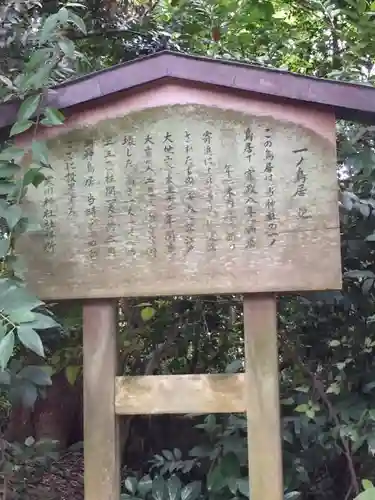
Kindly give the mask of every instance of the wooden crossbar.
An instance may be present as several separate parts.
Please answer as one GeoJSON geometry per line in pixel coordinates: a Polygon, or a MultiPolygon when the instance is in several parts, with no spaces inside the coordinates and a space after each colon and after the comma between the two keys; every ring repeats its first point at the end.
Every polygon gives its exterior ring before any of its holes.
{"type": "Polygon", "coordinates": [[[243,374],[207,374],[195,375],[172,375],[138,376],[117,377],[115,389],[115,410],[117,415],[170,414],[183,414],[188,413],[193,414],[216,413],[237,413],[246,411],[246,399],[244,389],[245,380],[243,374]]]}
{"type": "Polygon", "coordinates": [[[85,431],[85,500],[120,500],[120,462],[118,424],[120,415],[240,413],[246,411],[248,422],[248,448],[251,500],[283,500],[282,456],[281,451],[278,360],[277,342],[276,299],[272,295],[244,295],[244,331],[246,370],[244,374],[163,375],[155,376],[116,377],[117,354],[116,341],[116,304],[107,300],[86,302],[83,310],[85,431]]]}

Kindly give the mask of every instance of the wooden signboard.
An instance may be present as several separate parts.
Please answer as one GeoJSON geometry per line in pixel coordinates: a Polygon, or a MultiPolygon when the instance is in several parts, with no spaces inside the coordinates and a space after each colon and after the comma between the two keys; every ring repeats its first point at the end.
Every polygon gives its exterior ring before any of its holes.
{"type": "Polygon", "coordinates": [[[54,171],[44,187],[28,191],[30,208],[42,222],[45,230],[27,242],[29,281],[42,298],[96,298],[130,296],[212,294],[331,289],[340,287],[339,244],[334,143],[316,131],[287,120],[275,119],[272,114],[260,116],[199,105],[169,105],[137,112],[115,119],[105,119],[93,127],[81,127],[50,140],[50,159],[54,171]]]}
{"type": "MultiPolygon", "coordinates": [[[[370,88],[308,78],[262,68],[164,53],[65,84],[48,97],[49,104],[68,110],[65,126],[44,130],[41,135],[48,139],[53,172],[43,188],[28,191],[28,210],[43,222],[43,232],[21,240],[20,247],[28,261],[28,284],[44,299],[86,299],[83,310],[85,431],[85,500],[120,500],[118,415],[140,414],[247,411],[248,427],[250,490],[252,500],[283,500],[283,486],[279,407],[276,293],[341,288],[341,276],[335,144],[335,117],[375,121],[374,91],[370,88]],[[116,298],[130,296],[229,294],[244,293],[244,336],[246,368],[245,374],[116,377],[116,298]]],[[[1,105],[0,126],[8,126],[14,117],[13,103],[1,105]]]]}

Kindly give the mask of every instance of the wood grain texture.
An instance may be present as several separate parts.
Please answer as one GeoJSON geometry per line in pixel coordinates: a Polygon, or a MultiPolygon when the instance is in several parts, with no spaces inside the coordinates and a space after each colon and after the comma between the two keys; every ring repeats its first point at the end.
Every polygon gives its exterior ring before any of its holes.
{"type": "Polygon", "coordinates": [[[283,481],[281,443],[280,407],[279,394],[279,380],[277,335],[276,297],[269,295],[262,295],[251,296],[244,296],[244,320],[245,342],[246,370],[245,376],[248,428],[248,447],[250,479],[250,493],[252,500],[283,500],[283,481]]]}
{"type": "MultiPolygon", "coordinates": [[[[40,297],[50,299],[166,295],[274,292],[341,288],[341,280],[335,145],[325,137],[292,122],[275,118],[264,114],[267,103],[263,101],[262,116],[200,105],[164,106],[101,122],[92,127],[83,127],[50,141],[49,149],[55,177],[42,189],[28,190],[28,210],[44,223],[45,232],[25,238],[21,244],[30,270],[27,281],[40,297]]],[[[327,123],[333,123],[331,114],[327,114],[327,123]]]]}
{"type": "Polygon", "coordinates": [[[116,331],[116,302],[102,300],[83,303],[83,341],[84,363],[84,464],[85,468],[84,475],[85,500],[120,500],[120,470],[121,464],[119,448],[118,424],[114,406],[115,396],[115,381],[117,366],[116,331]]]}
{"type": "Polygon", "coordinates": [[[121,415],[164,414],[207,413],[231,413],[244,412],[246,408],[244,396],[244,374],[229,374],[223,375],[219,374],[207,375],[183,375],[116,377],[116,414],[121,415]]]}

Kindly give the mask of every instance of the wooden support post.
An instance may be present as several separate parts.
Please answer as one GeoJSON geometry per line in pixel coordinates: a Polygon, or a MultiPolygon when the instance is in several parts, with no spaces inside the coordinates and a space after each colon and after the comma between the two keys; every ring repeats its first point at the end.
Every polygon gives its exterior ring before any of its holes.
{"type": "Polygon", "coordinates": [[[276,302],[275,297],[270,295],[244,295],[244,327],[246,368],[245,379],[248,426],[248,445],[250,496],[252,500],[283,500],[283,484],[281,442],[278,357],[276,302]]]}
{"type": "Polygon", "coordinates": [[[84,364],[84,478],[85,500],[120,500],[120,461],[118,437],[118,424],[115,412],[115,378],[117,374],[117,351],[116,347],[117,327],[117,314],[115,301],[103,300],[94,300],[85,303],[83,307],[83,342],[84,364]]]}

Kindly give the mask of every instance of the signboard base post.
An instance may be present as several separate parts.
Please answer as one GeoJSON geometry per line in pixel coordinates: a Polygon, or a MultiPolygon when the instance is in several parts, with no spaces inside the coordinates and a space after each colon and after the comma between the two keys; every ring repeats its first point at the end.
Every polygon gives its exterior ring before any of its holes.
{"type": "Polygon", "coordinates": [[[115,378],[117,374],[117,313],[116,302],[112,300],[98,300],[94,301],[87,301],[83,306],[83,341],[84,363],[84,465],[85,469],[84,478],[85,500],[120,500],[120,468],[121,462],[119,450],[118,418],[114,410],[115,398],[115,378]]]}
{"type": "Polygon", "coordinates": [[[250,496],[252,500],[283,500],[283,482],[280,425],[279,377],[278,362],[277,335],[277,320],[276,299],[274,295],[244,295],[244,322],[245,356],[246,361],[245,382],[248,429],[248,445],[250,496]]]}

